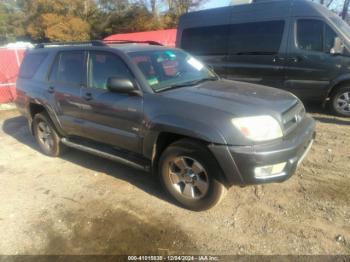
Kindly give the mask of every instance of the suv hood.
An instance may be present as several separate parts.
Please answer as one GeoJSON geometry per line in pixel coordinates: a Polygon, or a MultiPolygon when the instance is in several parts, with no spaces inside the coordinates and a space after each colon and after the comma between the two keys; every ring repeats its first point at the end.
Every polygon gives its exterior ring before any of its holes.
{"type": "Polygon", "coordinates": [[[218,80],[216,81],[210,81],[194,86],[184,87],[177,89],[166,91],[163,94],[164,96],[175,99],[197,104],[226,112],[239,117],[243,116],[269,114],[274,115],[278,118],[286,111],[298,102],[298,99],[290,93],[278,89],[265,86],[229,80],[218,80]]]}

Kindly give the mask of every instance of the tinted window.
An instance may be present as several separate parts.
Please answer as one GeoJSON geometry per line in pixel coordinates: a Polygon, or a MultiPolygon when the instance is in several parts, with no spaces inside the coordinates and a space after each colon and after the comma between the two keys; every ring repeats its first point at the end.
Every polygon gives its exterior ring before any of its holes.
{"type": "Polygon", "coordinates": [[[321,20],[301,19],[303,20],[298,20],[297,27],[297,37],[298,47],[305,50],[312,51],[317,51],[322,52],[323,50],[323,36],[324,24],[321,20]]]}
{"type": "Polygon", "coordinates": [[[89,86],[94,88],[107,89],[107,82],[108,78],[113,77],[125,77],[131,79],[132,75],[129,70],[125,63],[116,55],[110,53],[102,52],[93,52],[90,54],[89,65],[89,86]]]}
{"type": "Polygon", "coordinates": [[[27,78],[29,79],[33,77],[37,71],[44,60],[47,56],[47,53],[34,53],[32,54],[27,54],[24,59],[22,63],[21,68],[19,73],[19,77],[23,78],[27,78]]]}
{"type": "Polygon", "coordinates": [[[231,53],[236,54],[273,54],[278,53],[282,40],[284,29],[284,21],[270,21],[266,22],[261,22],[240,24],[236,24],[231,26],[230,38],[230,49],[231,53]]]}
{"type": "Polygon", "coordinates": [[[216,26],[195,28],[185,29],[182,36],[182,48],[188,51],[198,55],[226,55],[228,51],[229,25],[224,25],[222,26],[216,26]]]}
{"type": "Polygon", "coordinates": [[[50,76],[50,81],[58,81],[56,82],[71,84],[75,85],[79,85],[83,82],[84,64],[84,51],[68,51],[66,52],[61,52],[57,58],[52,68],[50,76]]]}
{"type": "Polygon", "coordinates": [[[335,39],[337,36],[335,32],[327,25],[325,27],[325,38],[324,45],[325,43],[324,50],[325,52],[330,53],[331,49],[333,48],[335,43],[335,39]]]}

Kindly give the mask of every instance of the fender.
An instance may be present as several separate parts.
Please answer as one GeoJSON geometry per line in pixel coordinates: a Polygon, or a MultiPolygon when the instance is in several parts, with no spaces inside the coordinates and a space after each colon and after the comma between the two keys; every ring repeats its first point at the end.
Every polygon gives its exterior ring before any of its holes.
{"type": "Polygon", "coordinates": [[[57,131],[61,136],[65,136],[65,132],[63,130],[60,122],[55,112],[51,106],[47,103],[44,102],[39,99],[29,99],[28,102],[27,106],[28,114],[29,118],[28,118],[30,130],[33,135],[33,128],[32,124],[33,120],[30,113],[30,105],[33,104],[39,105],[43,107],[49,116],[51,121],[52,121],[57,131]]]}
{"type": "Polygon", "coordinates": [[[346,73],[348,74],[343,74],[337,77],[336,79],[332,80],[330,84],[327,92],[327,97],[325,98],[328,98],[336,86],[343,82],[348,81],[350,81],[350,73],[346,73]]]}
{"type": "Polygon", "coordinates": [[[223,145],[227,144],[227,143],[223,135],[215,127],[195,120],[191,120],[181,117],[177,116],[165,115],[160,115],[146,125],[148,127],[145,132],[143,143],[143,152],[145,157],[152,159],[153,151],[158,138],[161,133],[165,132],[188,137],[205,141],[211,144],[219,144],[223,145]]]}

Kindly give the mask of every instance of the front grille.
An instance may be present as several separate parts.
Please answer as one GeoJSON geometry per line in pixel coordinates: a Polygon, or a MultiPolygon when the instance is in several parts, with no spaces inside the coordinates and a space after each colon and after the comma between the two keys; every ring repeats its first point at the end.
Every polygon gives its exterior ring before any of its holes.
{"type": "Polygon", "coordinates": [[[302,103],[298,102],[282,114],[282,120],[284,132],[285,136],[286,135],[293,131],[304,118],[306,113],[305,109],[302,103]]]}

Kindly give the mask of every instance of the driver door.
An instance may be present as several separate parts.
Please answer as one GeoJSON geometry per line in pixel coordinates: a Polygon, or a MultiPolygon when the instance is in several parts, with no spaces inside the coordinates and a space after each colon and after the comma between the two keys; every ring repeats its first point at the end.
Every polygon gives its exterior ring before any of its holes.
{"type": "Polygon", "coordinates": [[[82,91],[82,96],[84,103],[82,110],[82,118],[84,122],[84,136],[95,141],[111,145],[137,153],[141,153],[141,138],[140,133],[143,116],[143,100],[141,96],[112,92],[107,89],[107,81],[109,77],[120,76],[126,77],[132,79],[133,75],[127,66],[120,57],[113,53],[101,51],[90,51],[88,57],[88,85],[82,91]]]}
{"type": "Polygon", "coordinates": [[[337,35],[331,27],[321,19],[315,18],[294,17],[292,25],[291,32],[293,32],[290,41],[286,64],[286,75],[284,83],[284,88],[298,96],[300,98],[306,100],[319,100],[326,96],[330,84],[339,74],[344,57],[331,54],[331,50],[334,46],[337,35]]]}

